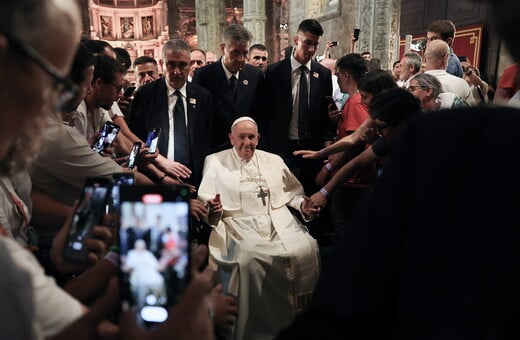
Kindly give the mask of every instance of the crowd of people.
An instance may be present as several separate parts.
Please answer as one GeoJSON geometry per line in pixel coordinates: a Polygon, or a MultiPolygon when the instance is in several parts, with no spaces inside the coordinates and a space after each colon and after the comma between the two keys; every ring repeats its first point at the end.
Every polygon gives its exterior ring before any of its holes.
{"type": "MultiPolygon", "coordinates": [[[[324,30],[316,19],[303,19],[283,60],[270,62],[266,46],[252,43],[253,35],[239,23],[225,27],[218,59],[209,51],[191,49],[185,41],[173,38],[162,46],[162,76],[156,59],[142,55],[132,62],[127,52],[100,40],[80,40],[81,17],[76,3],[64,0],[19,0],[0,3],[0,72],[7,81],[0,84],[0,262],[3,269],[0,338],[11,339],[347,339],[476,339],[517,338],[518,271],[518,177],[509,161],[519,142],[516,131],[520,118],[517,106],[520,99],[518,63],[508,68],[497,84],[494,102],[505,106],[491,106],[490,87],[473,64],[461,63],[452,49],[456,26],[444,19],[427,26],[425,54],[406,53],[386,71],[369,52],[349,53],[332,60],[333,42],[327,42],[324,57],[316,58],[324,30]],[[156,228],[146,227],[152,219],[137,208],[131,208],[132,223],[124,221],[119,234],[118,215],[109,208],[88,232],[77,230],[77,214],[90,211],[88,199],[78,203],[88,178],[111,179],[114,174],[129,175],[136,185],[174,187],[189,192],[190,232],[164,220],[173,215],[154,210],[156,228]],[[183,278],[186,265],[191,279],[166,320],[149,329],[139,322],[134,310],[120,310],[121,271],[136,285],[137,309],[147,304],[147,292],[153,291],[160,301],[168,292],[164,272],[183,278]],[[71,229],[86,248],[85,260],[75,261],[65,255],[71,229]],[[107,121],[116,135],[112,144],[96,142],[107,121]],[[124,78],[131,66],[137,78],[136,89],[124,78]],[[330,230],[333,249],[326,257],[322,250],[330,230]],[[128,168],[128,155],[137,146],[136,167],[128,168]],[[190,257],[177,251],[188,247],[182,236],[194,247],[190,257]],[[158,149],[152,150],[150,131],[154,131],[158,149]]],[[[506,0],[494,3],[498,30],[515,59],[520,62],[519,38],[514,34],[519,2],[506,0]]],[[[354,47],[357,36],[347,39],[354,47]]]]}

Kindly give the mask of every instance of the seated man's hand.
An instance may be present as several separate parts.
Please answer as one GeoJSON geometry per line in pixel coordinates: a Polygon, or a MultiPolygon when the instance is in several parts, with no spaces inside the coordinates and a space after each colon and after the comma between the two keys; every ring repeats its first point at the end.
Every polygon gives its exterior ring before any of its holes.
{"type": "Polygon", "coordinates": [[[210,303],[213,308],[213,320],[216,325],[222,327],[232,326],[234,323],[238,314],[238,304],[236,298],[232,296],[222,294],[222,286],[223,285],[219,284],[212,289],[210,296],[210,303]]]}
{"type": "Polygon", "coordinates": [[[223,212],[223,208],[221,203],[220,194],[216,194],[216,196],[212,199],[211,199],[206,202],[208,210],[209,210],[208,217],[208,221],[210,225],[217,225],[221,217],[223,212]]]}
{"type": "Polygon", "coordinates": [[[323,208],[326,204],[327,200],[325,196],[320,192],[319,191],[310,196],[308,200],[307,205],[309,209],[315,209],[319,208],[319,209],[323,208]]]}
{"type": "Polygon", "coordinates": [[[84,263],[72,262],[65,259],[63,255],[68,239],[74,213],[78,204],[76,203],[73,209],[74,212],[68,217],[65,223],[54,238],[50,254],[50,258],[55,269],[61,273],[78,273],[86,270],[102,258],[112,243],[113,237],[113,233],[110,228],[104,225],[97,225],[92,228],[89,238],[84,239],[84,243],[88,251],[87,259],[88,261],[84,263]]]}
{"type": "Polygon", "coordinates": [[[201,221],[202,220],[207,216],[208,216],[209,211],[208,210],[202,202],[196,199],[190,199],[190,210],[192,217],[194,217],[197,221],[201,221]]]}
{"type": "Polygon", "coordinates": [[[321,206],[320,205],[316,205],[310,198],[304,196],[304,200],[301,204],[301,209],[304,214],[309,218],[307,219],[313,219],[317,216],[318,216],[321,210],[321,206]]]}

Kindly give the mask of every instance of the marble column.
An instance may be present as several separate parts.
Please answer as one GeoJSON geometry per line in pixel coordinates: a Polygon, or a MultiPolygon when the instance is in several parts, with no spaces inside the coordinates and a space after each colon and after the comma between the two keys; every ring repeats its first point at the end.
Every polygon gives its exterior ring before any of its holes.
{"type": "Polygon", "coordinates": [[[266,45],[265,37],[266,23],[266,7],[265,0],[243,0],[243,7],[244,10],[243,15],[243,21],[244,27],[248,29],[252,33],[253,37],[251,44],[255,44],[258,43],[266,45]]]}
{"type": "Polygon", "coordinates": [[[361,32],[359,41],[356,52],[361,53],[364,51],[370,51],[373,57],[381,60],[382,69],[391,69],[393,62],[399,59],[399,38],[400,16],[400,10],[401,0],[364,0],[359,2],[358,22],[360,23],[361,32]]]}
{"type": "Polygon", "coordinates": [[[218,57],[221,54],[220,47],[222,33],[226,25],[226,14],[225,1],[219,0],[195,0],[196,16],[196,26],[198,47],[206,51],[214,51],[218,57]]]}

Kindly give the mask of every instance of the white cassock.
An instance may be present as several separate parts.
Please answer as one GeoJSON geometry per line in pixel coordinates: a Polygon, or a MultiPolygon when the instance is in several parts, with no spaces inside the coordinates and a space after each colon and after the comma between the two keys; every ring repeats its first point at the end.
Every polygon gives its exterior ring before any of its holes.
{"type": "Polygon", "coordinates": [[[288,325],[297,313],[303,309],[309,301],[319,275],[319,253],[317,243],[309,234],[307,229],[296,219],[288,208],[289,206],[300,212],[300,206],[304,196],[304,189],[279,156],[262,151],[258,149],[250,161],[240,160],[234,148],[206,156],[202,182],[199,189],[199,199],[204,202],[220,194],[224,213],[218,225],[214,227],[209,240],[210,263],[217,271],[217,281],[223,285],[224,292],[236,296],[238,300],[239,314],[233,330],[232,339],[273,339],[280,329],[288,325]]]}

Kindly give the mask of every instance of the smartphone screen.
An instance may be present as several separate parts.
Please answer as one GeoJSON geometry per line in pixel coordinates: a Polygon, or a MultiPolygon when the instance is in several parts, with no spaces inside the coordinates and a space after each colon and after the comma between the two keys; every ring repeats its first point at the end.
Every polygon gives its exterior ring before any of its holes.
{"type": "Polygon", "coordinates": [[[154,128],[149,131],[147,138],[146,145],[149,148],[148,153],[154,153],[156,152],[158,140],[160,132],[160,128],[154,128]]]}
{"type": "Polygon", "coordinates": [[[135,181],[135,175],[131,172],[124,172],[122,173],[114,173],[112,176],[112,185],[110,199],[111,201],[110,212],[118,212],[120,204],[120,186],[129,186],[134,185],[135,181]]]}
{"type": "Polygon", "coordinates": [[[111,122],[106,121],[100,131],[92,147],[93,150],[100,153],[104,151],[107,146],[110,146],[115,139],[120,130],[119,126],[111,122]]]}
{"type": "Polygon", "coordinates": [[[64,257],[72,261],[81,262],[87,261],[87,257],[88,251],[84,243],[85,239],[89,237],[92,227],[102,222],[103,215],[106,214],[108,208],[107,204],[108,202],[107,198],[111,188],[111,180],[104,178],[89,178],[84,186],[79,203],[74,213],[72,223],[64,253],[64,257]]]}
{"type": "Polygon", "coordinates": [[[134,168],[136,159],[141,147],[141,142],[135,142],[133,145],[128,158],[128,168],[132,169],[134,168]]]}
{"type": "Polygon", "coordinates": [[[119,246],[120,250],[120,267],[123,297],[122,309],[127,310],[130,306],[136,311],[138,320],[145,325],[151,325],[165,321],[168,316],[168,307],[177,303],[189,280],[189,215],[188,190],[182,187],[132,186],[121,186],[120,191],[121,198],[120,213],[119,246]]]}

